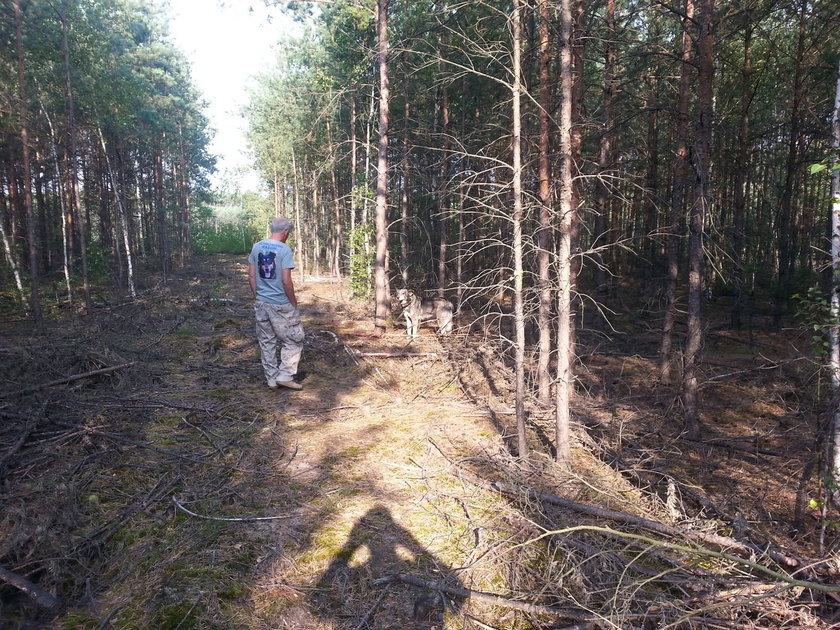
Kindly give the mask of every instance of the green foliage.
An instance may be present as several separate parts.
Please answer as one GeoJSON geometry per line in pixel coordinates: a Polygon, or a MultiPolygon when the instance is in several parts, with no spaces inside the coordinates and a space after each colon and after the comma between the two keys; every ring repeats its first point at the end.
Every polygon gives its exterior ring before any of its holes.
{"type": "Polygon", "coordinates": [[[358,225],[351,232],[350,237],[351,247],[350,270],[350,284],[352,296],[359,298],[368,298],[373,294],[372,277],[372,267],[374,260],[373,248],[369,246],[373,237],[374,232],[371,225],[358,225]]]}
{"type": "Polygon", "coordinates": [[[220,202],[212,205],[207,204],[199,206],[193,214],[193,247],[195,252],[199,254],[226,253],[241,254],[249,252],[253,243],[263,238],[268,223],[273,214],[273,207],[270,200],[250,193],[243,195],[233,195],[223,196],[220,202]]]}
{"type": "Polygon", "coordinates": [[[796,294],[792,296],[799,306],[797,316],[801,326],[807,333],[814,352],[819,357],[825,359],[830,353],[830,345],[829,334],[832,327],[838,323],[832,319],[830,301],[818,287],[811,287],[803,294],[796,294]]]}

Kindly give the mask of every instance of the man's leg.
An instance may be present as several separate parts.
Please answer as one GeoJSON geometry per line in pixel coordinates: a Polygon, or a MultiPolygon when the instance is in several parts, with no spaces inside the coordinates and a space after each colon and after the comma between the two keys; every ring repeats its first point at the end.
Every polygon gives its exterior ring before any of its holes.
{"type": "Polygon", "coordinates": [[[260,347],[261,361],[267,383],[270,387],[275,387],[278,379],[279,368],[277,361],[277,337],[271,321],[270,313],[267,305],[261,302],[257,302],[255,307],[256,319],[256,329],[257,339],[260,347]]]}
{"type": "Polygon", "coordinates": [[[304,345],[305,334],[300,321],[299,311],[289,303],[285,305],[271,305],[271,321],[275,333],[281,344],[280,353],[280,360],[276,377],[276,381],[291,381],[296,373],[304,345]]]}

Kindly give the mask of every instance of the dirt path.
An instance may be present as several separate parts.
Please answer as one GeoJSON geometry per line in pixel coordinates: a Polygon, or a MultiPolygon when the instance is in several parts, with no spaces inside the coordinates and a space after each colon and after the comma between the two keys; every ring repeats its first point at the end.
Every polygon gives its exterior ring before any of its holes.
{"type": "MultiPolygon", "coordinates": [[[[452,568],[461,567],[475,545],[475,524],[451,463],[439,452],[468,452],[484,449],[496,450],[501,442],[485,416],[462,393],[446,352],[430,329],[410,345],[403,331],[392,331],[382,339],[373,338],[368,314],[349,311],[340,286],[334,282],[311,279],[301,286],[303,318],[310,342],[300,369],[308,373],[303,393],[263,392],[260,402],[268,408],[275,407],[274,417],[281,429],[277,446],[292,450],[295,455],[281,466],[289,484],[275,499],[282,503],[289,489],[300,504],[292,521],[273,527],[272,537],[286,550],[260,575],[254,590],[256,604],[269,627],[312,628],[356,627],[365,618],[371,628],[443,628],[443,607],[425,592],[405,586],[373,586],[375,579],[400,571],[457,586],[464,584],[452,568]],[[364,355],[380,353],[418,353],[418,357],[383,358],[364,355]],[[261,588],[278,594],[279,602],[262,599],[261,588]]],[[[480,513],[478,521],[492,516],[480,513]]]]}

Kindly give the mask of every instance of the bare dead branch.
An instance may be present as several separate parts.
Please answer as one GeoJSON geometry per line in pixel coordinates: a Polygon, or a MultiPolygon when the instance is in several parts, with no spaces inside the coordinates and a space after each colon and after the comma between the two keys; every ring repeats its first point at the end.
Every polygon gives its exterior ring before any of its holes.
{"type": "Polygon", "coordinates": [[[172,500],[176,508],[193,517],[205,520],[228,522],[249,522],[260,521],[277,520],[290,518],[294,515],[289,514],[273,516],[247,517],[218,517],[205,515],[201,515],[191,511],[185,507],[173,496],[172,500]]]}
{"type": "Polygon", "coordinates": [[[0,566],[0,580],[1,580],[17,588],[29,596],[38,605],[49,610],[57,610],[61,605],[61,601],[50,593],[34,584],[27,579],[0,566]]]}
{"type": "Polygon", "coordinates": [[[95,376],[114,372],[120,370],[129,368],[135,365],[135,362],[121,364],[70,376],[38,385],[25,388],[6,394],[0,395],[1,398],[13,397],[49,388],[54,386],[71,382],[95,376]]]}

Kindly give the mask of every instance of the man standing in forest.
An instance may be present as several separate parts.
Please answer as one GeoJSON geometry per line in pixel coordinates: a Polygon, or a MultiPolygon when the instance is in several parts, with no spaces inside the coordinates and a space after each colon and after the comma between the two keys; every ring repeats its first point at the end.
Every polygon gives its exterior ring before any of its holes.
{"type": "Polygon", "coordinates": [[[303,387],[294,380],[303,347],[304,337],[291,272],[295,267],[291,248],[285,243],[292,229],[292,223],[285,217],[277,217],[270,222],[271,236],[254,244],[248,259],[249,284],[255,299],[256,331],[261,353],[261,360],[268,386],[274,389],[281,387],[300,391],[303,387]],[[278,366],[277,353],[278,341],[280,345],[280,361],[278,366]]]}

